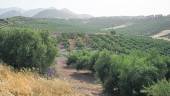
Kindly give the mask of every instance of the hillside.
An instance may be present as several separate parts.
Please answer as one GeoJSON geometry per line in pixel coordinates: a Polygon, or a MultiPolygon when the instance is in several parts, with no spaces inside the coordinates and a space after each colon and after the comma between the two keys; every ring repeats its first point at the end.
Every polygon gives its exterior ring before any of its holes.
{"type": "Polygon", "coordinates": [[[39,8],[37,9],[33,9],[26,11],[22,13],[22,16],[27,17],[31,17],[44,10],[43,8],[39,8]]]}
{"type": "Polygon", "coordinates": [[[19,11],[11,10],[13,11],[8,11],[0,15],[0,18],[8,18],[17,16],[21,16],[21,13],[19,11]]]}
{"type": "MultiPolygon", "coordinates": [[[[0,35],[0,53],[1,60],[7,64],[6,65],[0,64],[0,96],[73,96],[148,96],[148,92],[144,92],[152,89],[146,89],[155,86],[164,80],[168,84],[163,84],[163,88],[166,87],[167,91],[159,91],[163,94],[167,94],[169,96],[169,85],[170,72],[169,67],[170,45],[169,41],[154,39],[148,36],[148,33],[153,34],[150,30],[145,27],[138,28],[138,30],[145,30],[141,32],[146,36],[136,35],[135,33],[123,34],[118,30],[125,28],[129,28],[138,24],[144,24],[148,21],[153,22],[155,21],[161,25],[161,27],[157,29],[162,30],[166,24],[165,23],[168,17],[162,17],[146,20],[146,17],[141,19],[132,17],[97,18],[85,19],[58,19],[28,18],[19,16],[6,19],[0,19],[1,26],[0,35]],[[5,67],[8,65],[13,67],[5,67]],[[166,18],[164,22],[163,18],[166,18]]],[[[160,36],[160,34],[166,35],[170,32],[168,31],[159,34],[155,33],[160,36]]],[[[153,29],[155,25],[150,23],[153,29]]]]}
{"type": "Polygon", "coordinates": [[[159,33],[152,36],[150,37],[157,39],[161,39],[165,40],[170,41],[169,37],[170,33],[170,30],[164,30],[160,32],[159,33]]]}
{"type": "Polygon", "coordinates": [[[18,72],[14,72],[10,67],[5,67],[7,66],[0,65],[0,96],[55,96],[84,96],[73,90],[71,84],[62,80],[56,79],[52,80],[48,80],[45,78],[39,76],[38,74],[27,71],[18,72]]]}
{"type": "Polygon", "coordinates": [[[15,7],[12,7],[8,8],[1,8],[0,11],[0,15],[2,15],[4,13],[11,11],[16,11],[22,13],[24,10],[20,8],[15,7]]]}
{"type": "Polygon", "coordinates": [[[76,18],[74,19],[78,18],[81,19],[85,18],[89,18],[93,17],[87,14],[79,14],[73,13],[73,12],[69,10],[64,8],[65,9],[58,10],[54,8],[49,9],[43,10],[31,17],[38,18],[57,18],[64,19],[68,19],[73,18],[71,19],[76,18]]]}
{"type": "Polygon", "coordinates": [[[40,18],[34,18],[18,17],[14,17],[12,18],[8,18],[10,19],[6,20],[12,24],[7,27],[10,28],[27,28],[43,30],[48,30],[50,32],[57,32],[55,33],[64,32],[85,32],[89,33],[98,32],[100,28],[101,27],[95,26],[97,25],[87,24],[83,23],[83,20],[79,19],[72,19],[68,20],[64,19],[52,19],[44,18],[46,19],[40,18]]]}
{"type": "Polygon", "coordinates": [[[0,9],[0,18],[8,18],[18,16],[30,17],[39,18],[55,18],[68,19],[75,18],[79,19],[92,18],[93,16],[86,14],[77,14],[65,8],[63,9],[47,8],[41,8],[26,10],[20,8],[10,7],[12,8],[8,8],[0,9]]]}
{"type": "Polygon", "coordinates": [[[170,17],[168,16],[163,16],[159,17],[147,17],[143,19],[137,20],[136,20],[133,22],[132,23],[130,26],[123,28],[118,29],[115,31],[119,31],[118,32],[123,34],[138,35],[145,35],[149,36],[159,33],[161,31],[170,29],[170,17]]]}
{"type": "MultiPolygon", "coordinates": [[[[119,16],[121,17],[101,17],[86,19],[67,19],[69,20],[64,19],[52,18],[36,18],[16,17],[10,18],[6,21],[12,22],[10,23],[14,24],[8,27],[26,28],[39,29],[43,30],[47,30],[50,32],[79,32],[88,33],[105,32],[109,32],[112,30],[116,30],[116,32],[120,34],[133,35],[151,36],[160,32],[161,31],[170,29],[170,17],[168,16],[164,16],[158,17],[154,16],[150,17],[149,16],[141,17],[139,16],[135,17],[131,17],[125,16],[127,17],[123,17],[119,16]]],[[[59,15],[55,13],[55,14],[48,15],[46,14],[47,17],[53,17],[53,15],[59,15]]],[[[52,10],[49,12],[57,11],[55,10],[56,9],[52,10]]],[[[48,11],[45,11],[45,14],[47,12],[48,14],[48,11]]],[[[42,13],[43,15],[44,13],[44,12],[42,13]]]]}
{"type": "Polygon", "coordinates": [[[68,10],[63,10],[51,9],[47,9],[45,10],[44,10],[40,12],[33,16],[35,18],[77,18],[76,14],[75,14],[68,10]]]}

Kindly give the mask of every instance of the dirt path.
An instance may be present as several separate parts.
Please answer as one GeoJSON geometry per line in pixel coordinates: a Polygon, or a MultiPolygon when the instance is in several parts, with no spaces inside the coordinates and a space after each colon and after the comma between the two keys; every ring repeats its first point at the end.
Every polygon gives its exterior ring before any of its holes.
{"type": "Polygon", "coordinates": [[[96,80],[92,74],[88,71],[80,71],[78,72],[74,69],[70,68],[66,66],[66,58],[64,57],[61,57],[57,58],[57,69],[59,76],[59,78],[67,81],[71,83],[72,84],[74,89],[79,90],[77,91],[88,96],[101,96],[102,89],[101,85],[96,83],[96,80]]]}
{"type": "Polygon", "coordinates": [[[170,34],[170,30],[165,30],[160,32],[159,33],[152,36],[150,37],[157,39],[161,39],[165,40],[170,41],[170,39],[169,39],[163,36],[169,35],[167,34],[170,34]]]}
{"type": "Polygon", "coordinates": [[[112,30],[124,28],[130,26],[134,24],[123,24],[121,25],[120,25],[112,27],[104,28],[100,30],[108,31],[106,30],[112,30]]]}

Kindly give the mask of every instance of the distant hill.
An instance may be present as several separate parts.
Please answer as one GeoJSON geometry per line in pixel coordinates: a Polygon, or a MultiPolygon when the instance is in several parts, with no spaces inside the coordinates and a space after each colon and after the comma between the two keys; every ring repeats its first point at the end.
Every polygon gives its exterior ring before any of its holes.
{"type": "Polygon", "coordinates": [[[0,18],[8,18],[17,16],[21,16],[23,14],[21,12],[14,10],[10,11],[8,11],[0,15],[0,18]]]}
{"type": "Polygon", "coordinates": [[[35,18],[62,18],[66,19],[75,18],[90,18],[93,16],[88,15],[78,14],[74,13],[71,11],[67,9],[63,9],[59,10],[55,9],[47,9],[45,10],[44,10],[33,16],[35,18]]]}
{"type": "Polygon", "coordinates": [[[43,8],[39,8],[37,9],[33,9],[26,11],[22,14],[22,16],[27,17],[31,17],[44,10],[43,8]]]}
{"type": "Polygon", "coordinates": [[[65,11],[64,9],[64,11],[55,9],[48,9],[44,10],[33,16],[33,17],[38,18],[78,18],[75,16],[77,15],[69,11],[65,11]]]}
{"type": "Polygon", "coordinates": [[[86,14],[77,14],[69,10],[64,8],[64,9],[59,10],[54,8],[46,8],[48,9],[40,8],[28,10],[24,10],[20,8],[12,7],[10,8],[6,8],[0,9],[0,18],[6,18],[18,16],[30,17],[39,18],[54,18],[69,19],[73,19],[71,18],[78,19],[76,18],[80,19],[89,18],[93,17],[93,16],[86,14]]]}
{"type": "Polygon", "coordinates": [[[1,8],[0,11],[0,15],[1,15],[7,12],[12,11],[16,11],[21,13],[25,11],[24,10],[20,8],[15,7],[11,7],[9,8],[1,8]]]}

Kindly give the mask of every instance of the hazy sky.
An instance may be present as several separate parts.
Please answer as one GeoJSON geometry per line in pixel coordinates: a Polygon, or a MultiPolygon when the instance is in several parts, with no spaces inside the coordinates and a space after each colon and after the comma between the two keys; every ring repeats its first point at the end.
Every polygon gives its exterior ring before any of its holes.
{"type": "Polygon", "coordinates": [[[15,7],[19,7],[25,9],[43,8],[54,7],[59,9],[63,8],[67,8],[74,12],[78,13],[89,14],[96,16],[109,16],[128,15],[141,15],[160,14],[170,14],[170,0],[0,0],[0,8],[15,7]]]}

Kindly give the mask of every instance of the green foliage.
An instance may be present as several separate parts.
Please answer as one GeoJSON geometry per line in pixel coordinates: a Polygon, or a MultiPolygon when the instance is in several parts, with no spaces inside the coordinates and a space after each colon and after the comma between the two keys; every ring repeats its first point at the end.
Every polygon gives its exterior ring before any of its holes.
{"type": "Polygon", "coordinates": [[[94,66],[94,67],[96,74],[96,75],[102,83],[104,88],[104,92],[109,96],[113,95],[112,94],[112,93],[117,94],[118,92],[117,87],[118,89],[118,74],[119,76],[118,70],[118,66],[119,66],[117,62],[115,61],[113,61],[112,57],[113,58],[118,58],[115,56],[111,56],[110,52],[106,50],[102,50],[104,51],[100,52],[97,60],[94,66]],[[116,62],[113,65],[112,62],[116,62]]]}
{"type": "Polygon", "coordinates": [[[149,52],[153,50],[153,48],[160,54],[170,56],[170,42],[162,40],[156,40],[148,37],[140,36],[134,36],[118,35],[91,35],[90,38],[89,46],[94,49],[101,50],[106,49],[113,52],[117,54],[128,54],[135,50],[141,50],[139,51],[149,52]]]}
{"type": "Polygon", "coordinates": [[[161,16],[157,17],[151,16],[142,17],[138,16],[136,17],[132,16],[128,17],[124,16],[124,17],[119,16],[117,17],[101,17],[86,19],[44,19],[33,18],[19,17],[8,18],[7,22],[12,23],[8,26],[5,27],[14,28],[26,28],[42,30],[47,30],[50,32],[64,32],[68,33],[73,32],[93,33],[100,32],[109,32],[109,31],[114,29],[114,27],[122,25],[124,25],[127,27],[121,28],[119,28],[115,29],[116,32],[121,34],[140,35],[149,36],[159,32],[163,30],[168,30],[170,27],[170,22],[169,24],[170,18],[170,17],[166,16],[161,16]]]}
{"type": "Polygon", "coordinates": [[[165,60],[165,62],[167,66],[168,71],[167,71],[166,75],[166,79],[169,80],[170,80],[170,57],[166,57],[165,60]]]}
{"type": "Polygon", "coordinates": [[[146,17],[142,19],[138,19],[133,22],[132,25],[128,26],[124,28],[116,29],[117,33],[123,34],[134,35],[150,36],[162,31],[162,30],[166,30],[170,29],[170,22],[169,24],[170,18],[168,17],[163,17],[163,16],[158,18],[157,16],[157,18],[153,16],[154,17],[148,17],[148,18],[146,17]]]}
{"type": "Polygon", "coordinates": [[[13,18],[8,18],[8,21],[12,23],[13,24],[6,27],[13,28],[27,28],[37,30],[48,30],[50,32],[61,33],[59,32],[63,33],[67,33],[74,32],[74,33],[81,32],[85,33],[86,32],[98,32],[100,28],[100,27],[97,26],[92,24],[86,24],[85,25],[84,20],[78,19],[56,19],[58,18],[52,19],[48,19],[42,18],[44,19],[36,18],[19,17],[11,17],[13,18]]]}
{"type": "Polygon", "coordinates": [[[170,82],[169,82],[166,80],[163,80],[159,81],[153,85],[150,86],[145,89],[148,94],[148,96],[169,96],[170,94],[170,82]]]}
{"type": "Polygon", "coordinates": [[[27,29],[11,29],[7,30],[0,30],[0,58],[6,63],[13,66],[14,67],[19,69],[24,67],[25,68],[31,68],[36,67],[34,68],[39,68],[40,70],[41,71],[45,69],[52,64],[55,57],[57,53],[54,39],[47,33],[45,32],[37,32],[27,29]]]}
{"type": "Polygon", "coordinates": [[[89,42],[85,48],[91,48],[91,50],[98,50],[97,54],[93,51],[90,51],[82,52],[86,54],[84,54],[83,55],[81,51],[76,52],[80,55],[76,55],[75,62],[73,65],[75,65],[78,70],[82,69],[86,69],[90,70],[96,74],[96,76],[101,82],[103,86],[105,92],[107,96],[113,96],[111,95],[122,96],[146,96],[146,93],[143,92],[144,88],[144,86],[148,86],[154,82],[158,82],[157,81],[162,79],[163,78],[169,79],[170,77],[170,58],[169,60],[170,52],[170,43],[166,41],[162,40],[156,40],[148,37],[140,36],[115,35],[101,34],[89,34],[89,42]],[[103,50],[103,49],[107,49],[108,50],[103,50]],[[92,53],[94,52],[95,54],[92,53]],[[114,53],[115,55],[112,54],[114,53]]]}
{"type": "Polygon", "coordinates": [[[152,51],[153,49],[157,51],[158,53],[163,55],[170,56],[170,42],[162,40],[158,40],[150,38],[151,37],[137,36],[120,35],[102,34],[87,34],[69,33],[62,33],[62,35],[57,37],[62,38],[58,40],[60,41],[64,44],[68,44],[66,45],[69,46],[68,41],[68,39],[74,39],[75,43],[75,49],[82,49],[86,48],[94,50],[101,50],[106,49],[113,52],[113,53],[118,54],[128,54],[132,52],[133,51],[137,50],[141,51],[148,52],[152,51]]]}
{"type": "Polygon", "coordinates": [[[121,96],[142,96],[140,95],[144,93],[141,93],[143,86],[148,86],[148,84],[152,83],[152,82],[157,80],[157,79],[161,78],[161,74],[159,74],[158,68],[155,67],[150,65],[151,64],[146,61],[146,57],[142,57],[134,54],[133,55],[125,56],[122,57],[121,64],[122,67],[121,68],[119,79],[120,79],[119,83],[120,91],[121,96]]]}
{"type": "Polygon", "coordinates": [[[67,62],[67,65],[72,65],[76,63],[78,59],[79,55],[77,52],[71,52],[73,53],[69,54],[67,62]]]}
{"type": "Polygon", "coordinates": [[[103,83],[106,78],[105,76],[107,76],[110,70],[109,69],[111,63],[111,59],[109,51],[105,50],[101,52],[100,51],[97,61],[95,62],[95,66],[94,66],[96,73],[97,77],[99,77],[99,78],[103,83]]]}
{"type": "Polygon", "coordinates": [[[115,32],[117,31],[114,30],[110,31],[111,36],[112,35],[115,35],[117,33],[115,32]]]}
{"type": "Polygon", "coordinates": [[[78,51],[70,53],[69,57],[68,55],[67,65],[73,66],[74,67],[78,70],[83,69],[87,69],[92,71],[93,73],[94,71],[93,65],[94,65],[98,55],[98,52],[96,51],[89,52],[89,50],[84,50],[82,51],[78,51]]]}
{"type": "Polygon", "coordinates": [[[83,40],[85,38],[85,34],[83,33],[75,33],[69,32],[71,33],[61,33],[57,35],[57,38],[58,42],[64,45],[64,48],[69,50],[70,43],[69,39],[70,41],[70,39],[75,40],[75,46],[76,48],[74,49],[79,49],[77,50],[84,48],[85,46],[85,44],[83,40]]]}
{"type": "Polygon", "coordinates": [[[162,55],[158,54],[158,52],[152,51],[149,53],[147,53],[139,51],[135,51],[130,54],[114,55],[111,51],[103,50],[99,52],[89,51],[80,51],[76,52],[76,55],[74,52],[74,61],[73,65],[79,70],[82,69],[86,69],[90,70],[96,74],[96,76],[101,82],[103,86],[105,94],[108,96],[116,95],[117,96],[146,96],[146,93],[143,92],[144,88],[144,86],[148,86],[154,82],[156,82],[166,77],[170,78],[167,75],[169,71],[168,70],[169,67],[167,66],[169,63],[167,57],[162,55]]]}
{"type": "Polygon", "coordinates": [[[109,96],[120,94],[118,95],[123,96],[140,96],[142,90],[144,85],[146,86],[147,85],[153,81],[155,81],[159,78],[162,76],[158,73],[158,69],[156,67],[152,66],[150,66],[150,64],[145,61],[147,60],[146,58],[142,56],[138,56],[138,55],[133,53],[133,55],[127,55],[123,56],[119,55],[109,55],[109,52],[105,51],[102,51],[99,56],[98,60],[96,62],[95,67],[94,67],[98,78],[99,78],[102,83],[106,93],[109,96]]]}

